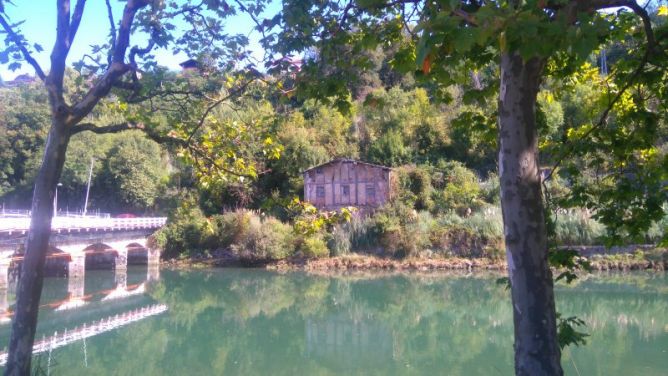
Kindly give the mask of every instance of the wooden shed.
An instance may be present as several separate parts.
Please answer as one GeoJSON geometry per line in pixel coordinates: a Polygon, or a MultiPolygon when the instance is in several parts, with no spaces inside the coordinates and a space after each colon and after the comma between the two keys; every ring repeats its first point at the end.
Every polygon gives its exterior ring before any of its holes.
{"type": "Polygon", "coordinates": [[[380,207],[390,199],[390,188],[391,168],[351,159],[335,159],[329,162],[313,167],[303,172],[304,182],[304,200],[312,204],[320,210],[336,210],[342,207],[354,206],[363,211],[368,211],[380,207]]]}

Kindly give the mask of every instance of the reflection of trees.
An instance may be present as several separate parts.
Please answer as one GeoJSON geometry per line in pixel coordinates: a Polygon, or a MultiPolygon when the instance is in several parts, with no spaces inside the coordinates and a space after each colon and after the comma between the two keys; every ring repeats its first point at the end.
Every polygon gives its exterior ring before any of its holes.
{"type": "MultiPolygon", "coordinates": [[[[82,368],[81,348],[64,348],[58,357],[65,374],[102,374],[113,370],[117,374],[197,374],[291,375],[296,374],[320,375],[350,373],[379,374],[512,374],[512,322],[506,291],[494,283],[494,277],[428,276],[385,276],[362,279],[342,277],[318,277],[297,273],[283,275],[264,271],[226,269],[212,272],[163,272],[161,281],[151,289],[153,298],[171,307],[169,313],[91,340],[88,344],[89,369],[82,368]]],[[[649,365],[655,369],[667,369],[664,350],[668,339],[666,332],[668,300],[661,288],[666,286],[666,279],[630,280],[642,290],[629,283],[614,283],[607,279],[591,279],[580,282],[578,287],[558,289],[559,310],[583,317],[590,323],[592,335],[588,346],[566,350],[564,366],[569,367],[571,357],[582,374],[638,374],[641,365],[649,365]]]]}
{"type": "Polygon", "coordinates": [[[628,374],[666,374],[661,372],[652,373],[652,370],[664,370],[668,368],[668,359],[663,352],[668,345],[668,276],[664,273],[632,273],[628,274],[612,274],[601,278],[591,277],[583,279],[575,288],[558,289],[558,310],[568,315],[576,315],[584,319],[588,325],[587,331],[591,334],[588,346],[574,349],[566,353],[565,365],[571,366],[571,357],[582,373],[583,369],[589,374],[604,373],[608,370],[626,370],[628,374]]]}

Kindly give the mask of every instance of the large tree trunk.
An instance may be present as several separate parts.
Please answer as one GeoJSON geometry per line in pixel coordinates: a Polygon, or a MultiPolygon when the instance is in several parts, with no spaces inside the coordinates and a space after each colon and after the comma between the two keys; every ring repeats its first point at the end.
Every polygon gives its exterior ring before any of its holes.
{"type": "Polygon", "coordinates": [[[12,328],[9,350],[9,356],[6,366],[5,375],[29,375],[35,331],[38,315],[39,304],[43,283],[44,268],[51,229],[51,224],[53,215],[55,190],[64,165],[67,146],[69,141],[69,133],[63,118],[53,117],[51,126],[41,166],[35,181],[32,205],[31,225],[25,249],[25,254],[18,286],[16,308],[12,328]]]}
{"type": "Polygon", "coordinates": [[[517,54],[504,53],[501,58],[501,78],[499,108],[499,167],[505,242],[511,287],[514,324],[515,369],[516,375],[563,375],[560,363],[560,350],[557,338],[555,304],[552,277],[547,258],[547,237],[539,169],[537,133],[535,119],[535,105],[545,61],[535,58],[525,61],[517,54]]]}

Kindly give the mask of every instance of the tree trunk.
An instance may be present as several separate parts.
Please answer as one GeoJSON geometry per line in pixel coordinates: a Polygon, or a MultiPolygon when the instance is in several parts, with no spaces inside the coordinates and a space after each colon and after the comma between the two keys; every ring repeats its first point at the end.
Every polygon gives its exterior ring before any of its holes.
{"type": "Polygon", "coordinates": [[[536,57],[524,62],[518,54],[504,53],[501,58],[501,77],[499,107],[499,167],[505,243],[511,285],[514,326],[515,375],[563,375],[560,363],[560,350],[557,337],[553,281],[547,258],[547,236],[539,170],[538,147],[535,117],[535,105],[545,61],[536,57]]]}
{"type": "Polygon", "coordinates": [[[30,371],[32,352],[38,315],[39,303],[42,290],[45,260],[47,253],[54,207],[54,198],[56,186],[60,178],[65,160],[66,151],[69,140],[69,134],[64,119],[53,116],[51,125],[41,166],[35,181],[32,204],[31,221],[20,278],[17,290],[17,300],[9,347],[9,355],[5,370],[5,375],[29,375],[30,371]]]}

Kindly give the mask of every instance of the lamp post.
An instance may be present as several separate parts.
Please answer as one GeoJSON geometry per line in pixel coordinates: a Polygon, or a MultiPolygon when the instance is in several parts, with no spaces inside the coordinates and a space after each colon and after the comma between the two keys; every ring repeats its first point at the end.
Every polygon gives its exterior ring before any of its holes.
{"type": "Polygon", "coordinates": [[[89,196],[91,182],[93,166],[94,164],[94,158],[91,158],[91,162],[89,172],[87,187],[86,192],[85,201],[82,215],[85,217],[87,213],[87,208],[89,196]]]}
{"type": "Polygon", "coordinates": [[[61,187],[62,185],[62,183],[58,183],[55,190],[54,201],[54,217],[58,216],[57,215],[57,210],[58,192],[58,187],[61,187]]]}

